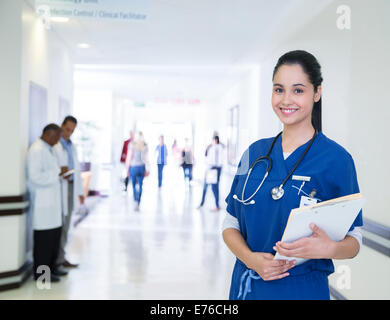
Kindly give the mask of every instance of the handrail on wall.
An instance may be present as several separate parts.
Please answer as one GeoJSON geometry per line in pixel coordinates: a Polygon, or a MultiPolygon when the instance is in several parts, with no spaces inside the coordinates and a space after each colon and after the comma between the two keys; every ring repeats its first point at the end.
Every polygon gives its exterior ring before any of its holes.
{"type": "Polygon", "coordinates": [[[363,229],[367,231],[382,237],[388,240],[390,240],[390,228],[381,224],[378,223],[370,219],[364,218],[363,219],[363,229]]]}

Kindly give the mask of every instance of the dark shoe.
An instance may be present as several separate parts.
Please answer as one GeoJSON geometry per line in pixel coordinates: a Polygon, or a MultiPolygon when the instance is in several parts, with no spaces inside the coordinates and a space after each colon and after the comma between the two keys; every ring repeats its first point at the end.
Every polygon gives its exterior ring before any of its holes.
{"type": "Polygon", "coordinates": [[[80,265],[78,264],[73,264],[66,260],[65,261],[62,265],[63,267],[70,268],[76,268],[80,265]]]}
{"type": "Polygon", "coordinates": [[[68,271],[65,270],[59,267],[56,268],[56,269],[52,271],[52,275],[57,276],[64,276],[68,274],[68,271]]]}
{"type": "MultiPolygon", "coordinates": [[[[54,275],[51,275],[50,280],[50,282],[57,283],[55,282],[60,282],[60,278],[54,275]]],[[[40,276],[34,276],[34,280],[36,281],[40,280],[38,281],[44,281],[44,278],[40,279],[40,276]]]]}
{"type": "Polygon", "coordinates": [[[52,275],[51,276],[50,281],[54,283],[59,282],[60,282],[60,278],[58,276],[52,275]]]}

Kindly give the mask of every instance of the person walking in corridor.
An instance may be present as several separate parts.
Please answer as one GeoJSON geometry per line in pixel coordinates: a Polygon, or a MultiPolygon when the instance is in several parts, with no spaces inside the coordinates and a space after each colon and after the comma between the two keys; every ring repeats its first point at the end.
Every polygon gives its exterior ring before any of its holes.
{"type": "Polygon", "coordinates": [[[159,144],[156,148],[157,157],[158,177],[158,186],[160,189],[162,185],[163,173],[163,169],[167,162],[167,155],[168,157],[167,147],[164,142],[164,137],[162,134],[159,139],[160,139],[160,143],[159,144]]]}
{"type": "Polygon", "coordinates": [[[133,193],[133,198],[135,202],[135,211],[139,211],[140,201],[141,201],[143,181],[144,177],[149,174],[149,170],[146,169],[149,167],[148,154],[148,149],[147,145],[144,140],[143,132],[139,132],[137,139],[130,144],[128,155],[129,171],[129,175],[132,183],[133,193]]]}
{"type": "Polygon", "coordinates": [[[219,136],[214,136],[213,138],[212,145],[207,148],[206,153],[206,166],[207,166],[201,202],[198,208],[203,207],[205,200],[208,186],[210,183],[214,195],[216,207],[213,211],[220,211],[219,200],[219,185],[222,168],[224,147],[219,143],[219,136]]]}
{"type": "Polygon", "coordinates": [[[190,186],[191,184],[192,179],[193,159],[193,154],[191,146],[190,146],[188,138],[186,138],[185,141],[185,145],[182,151],[182,163],[181,165],[183,169],[184,175],[184,179],[187,180],[188,178],[188,182],[190,186]]]}
{"type": "Polygon", "coordinates": [[[126,165],[126,160],[130,143],[134,140],[134,132],[132,131],[130,131],[130,135],[129,139],[125,140],[123,144],[120,161],[125,167],[126,169],[126,176],[124,180],[124,184],[125,186],[124,191],[128,191],[127,190],[129,179],[129,169],[126,165]]]}

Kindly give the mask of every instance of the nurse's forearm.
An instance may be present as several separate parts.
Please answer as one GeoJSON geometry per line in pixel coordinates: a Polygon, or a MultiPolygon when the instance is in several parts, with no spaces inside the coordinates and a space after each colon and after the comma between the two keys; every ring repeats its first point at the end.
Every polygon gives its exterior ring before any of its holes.
{"type": "Polygon", "coordinates": [[[236,257],[240,260],[248,267],[249,267],[247,262],[252,252],[249,248],[240,231],[232,228],[228,228],[223,231],[223,238],[225,242],[228,247],[236,257]]]}
{"type": "Polygon", "coordinates": [[[360,247],[359,243],[355,238],[350,236],[346,236],[343,240],[338,242],[334,242],[334,246],[333,246],[331,259],[349,259],[354,257],[358,254],[360,247]]]}

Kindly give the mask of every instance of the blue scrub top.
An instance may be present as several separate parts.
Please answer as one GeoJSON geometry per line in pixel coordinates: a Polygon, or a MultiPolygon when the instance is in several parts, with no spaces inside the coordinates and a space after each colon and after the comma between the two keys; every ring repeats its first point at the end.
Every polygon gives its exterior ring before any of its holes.
{"type": "MultiPolygon", "coordinates": [[[[310,182],[306,182],[299,193],[302,182],[289,179],[284,186],[285,193],[282,199],[276,201],[271,198],[271,189],[279,185],[289,173],[305,150],[310,141],[296,149],[288,158],[284,160],[280,136],[277,140],[270,155],[273,161],[272,169],[260,189],[254,197],[255,205],[244,205],[232,198],[235,193],[241,200],[242,191],[250,164],[261,155],[265,155],[268,151],[274,138],[263,139],[255,142],[247,149],[242,157],[229,194],[226,199],[227,210],[230,214],[238,219],[241,232],[251,251],[275,254],[273,247],[281,239],[291,210],[300,206],[301,196],[316,190],[316,198],[323,201],[359,192],[355,166],[351,155],[342,147],[322,133],[318,133],[310,149],[293,174],[312,177],[310,182]]],[[[290,275],[283,279],[271,281],[264,281],[253,271],[248,270],[244,264],[237,259],[233,272],[230,294],[231,299],[243,298],[242,292],[246,282],[249,287],[250,292],[245,292],[245,299],[329,299],[329,291],[327,276],[335,271],[332,259],[313,259],[289,270],[290,275]]],[[[246,186],[244,199],[250,197],[257,188],[263,177],[266,169],[266,163],[260,162],[253,169],[246,186]]],[[[362,226],[362,213],[361,211],[350,228],[350,232],[356,226],[362,226]]]]}

